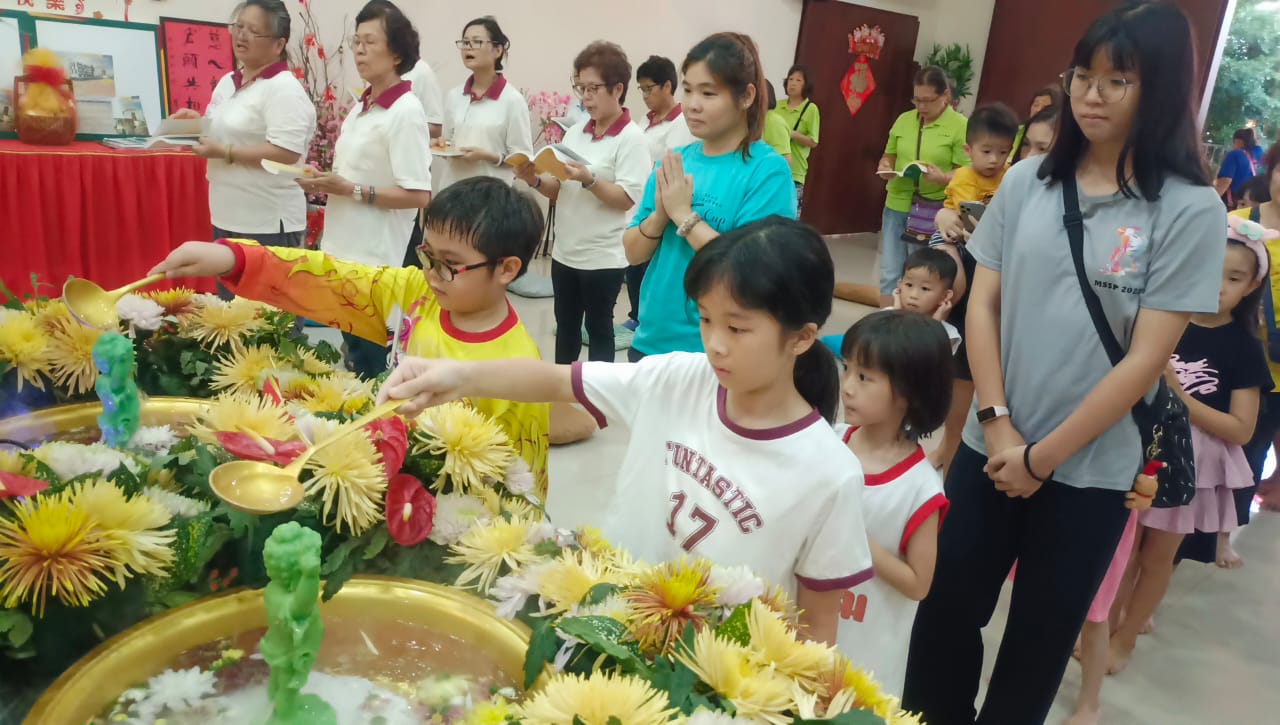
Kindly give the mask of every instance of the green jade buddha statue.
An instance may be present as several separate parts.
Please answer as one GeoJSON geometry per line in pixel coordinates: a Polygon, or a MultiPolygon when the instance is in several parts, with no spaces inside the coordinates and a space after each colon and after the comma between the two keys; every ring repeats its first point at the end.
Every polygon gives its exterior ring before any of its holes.
{"type": "Polygon", "coordinates": [[[300,694],[316,661],[323,634],[323,625],[319,611],[321,554],[321,538],[319,533],[290,521],[276,528],[264,544],[264,562],[270,581],[263,592],[269,627],[260,644],[260,651],[270,668],[268,691],[273,711],[266,725],[336,725],[336,713],[318,694],[300,694]]]}
{"type": "Polygon", "coordinates": [[[100,374],[95,384],[95,389],[101,403],[103,411],[98,420],[104,442],[109,446],[122,448],[128,445],[139,428],[141,405],[140,393],[134,378],[135,364],[135,354],[132,341],[120,334],[108,332],[100,335],[93,348],[93,358],[100,374]]]}

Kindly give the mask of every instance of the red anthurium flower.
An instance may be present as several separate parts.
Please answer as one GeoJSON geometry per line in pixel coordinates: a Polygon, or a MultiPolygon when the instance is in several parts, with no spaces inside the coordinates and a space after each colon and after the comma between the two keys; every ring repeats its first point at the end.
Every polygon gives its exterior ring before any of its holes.
{"type": "MultiPolygon", "coordinates": [[[[14,497],[28,497],[47,489],[49,485],[47,482],[12,473],[0,472],[0,499],[14,497]]],[[[432,511],[434,516],[434,499],[432,505],[432,511]]]]}
{"type": "Polygon", "coordinates": [[[408,474],[398,474],[391,479],[386,496],[386,519],[389,532],[393,540],[403,546],[413,546],[425,540],[432,531],[436,509],[436,499],[418,479],[408,474]]]}
{"type": "Polygon", "coordinates": [[[241,433],[220,432],[215,434],[219,443],[230,453],[237,458],[244,460],[269,462],[279,466],[285,466],[290,463],[307,448],[307,444],[298,440],[284,441],[264,439],[272,450],[268,451],[254,437],[241,433]]]}
{"type": "Polygon", "coordinates": [[[408,447],[407,428],[405,422],[401,417],[393,416],[372,422],[366,426],[366,430],[376,449],[381,453],[385,474],[389,480],[402,469],[407,453],[408,447]]]}

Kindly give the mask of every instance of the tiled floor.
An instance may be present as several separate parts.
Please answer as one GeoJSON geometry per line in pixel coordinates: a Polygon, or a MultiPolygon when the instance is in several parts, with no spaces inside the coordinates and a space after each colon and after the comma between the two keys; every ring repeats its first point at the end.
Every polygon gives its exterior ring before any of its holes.
{"type": "MultiPolygon", "coordinates": [[[[1280,722],[1280,617],[1273,619],[1271,611],[1280,601],[1280,580],[1274,575],[1280,558],[1280,516],[1263,513],[1240,536],[1239,548],[1247,563],[1246,568],[1230,572],[1200,565],[1181,566],[1159,615],[1157,632],[1143,638],[1133,664],[1124,673],[1107,681],[1103,693],[1103,721],[1109,725],[1167,725],[1230,722],[1251,723],[1280,722]]],[[[600,522],[613,493],[614,477],[626,444],[626,432],[611,427],[582,443],[553,449],[551,459],[552,493],[549,508],[557,523],[567,526],[600,522]]],[[[875,266],[874,242],[864,238],[833,241],[832,248],[840,281],[873,283],[875,266]]],[[[515,305],[544,353],[552,350],[552,301],[515,298],[515,305]]],[[[1071,664],[1049,721],[1057,724],[1069,715],[1080,679],[1079,666],[1071,664]]],[[[823,333],[841,332],[871,308],[839,301],[823,333]]],[[[984,637],[991,660],[999,641],[1007,609],[1007,590],[984,637]]],[[[620,321],[626,313],[625,292],[617,308],[620,321]]],[[[533,270],[546,273],[546,261],[539,260],[533,270]]]]}

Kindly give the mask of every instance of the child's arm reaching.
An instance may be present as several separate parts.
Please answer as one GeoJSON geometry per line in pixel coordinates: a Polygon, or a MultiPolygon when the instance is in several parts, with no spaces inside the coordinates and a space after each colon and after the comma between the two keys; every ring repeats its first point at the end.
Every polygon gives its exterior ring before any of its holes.
{"type": "Polygon", "coordinates": [[[869,542],[876,577],[886,582],[908,599],[920,602],[926,596],[930,588],[936,564],[938,533],[941,515],[936,511],[920,525],[908,541],[905,560],[873,541],[869,542]]]}
{"type": "Polygon", "coordinates": [[[1198,400],[1188,393],[1184,391],[1171,364],[1166,367],[1165,376],[1166,382],[1179,396],[1187,406],[1191,423],[1203,430],[1231,444],[1243,446],[1251,440],[1256,423],[1260,401],[1259,388],[1244,388],[1232,390],[1229,411],[1221,412],[1198,400]]]}
{"type": "Polygon", "coordinates": [[[802,582],[797,585],[797,607],[801,610],[800,621],[803,628],[803,635],[811,641],[835,645],[839,621],[839,607],[844,590],[838,589],[831,591],[818,591],[807,588],[802,582]]]}
{"type": "Polygon", "coordinates": [[[379,391],[379,403],[392,399],[403,399],[411,401],[400,409],[402,413],[411,415],[427,408],[465,397],[483,398],[527,402],[575,402],[571,367],[530,359],[515,358],[477,362],[407,357],[399,365],[379,391]]]}

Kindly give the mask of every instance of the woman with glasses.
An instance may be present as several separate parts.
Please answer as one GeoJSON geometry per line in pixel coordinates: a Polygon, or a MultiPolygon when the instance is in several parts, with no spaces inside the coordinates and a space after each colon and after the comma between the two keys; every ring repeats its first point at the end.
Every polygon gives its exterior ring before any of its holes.
{"type": "MultiPolygon", "coordinates": [[[[1146,458],[1131,408],[1158,383],[1192,313],[1216,313],[1225,249],[1226,213],[1206,177],[1200,157],[1190,79],[1196,71],[1189,21],[1174,2],[1129,1],[1095,21],[1076,45],[1064,82],[1070,105],[1060,115],[1056,143],[1045,157],[1012,166],[967,246],[977,262],[966,315],[967,341],[977,400],[945,483],[951,507],[941,530],[933,585],[918,609],[910,645],[903,705],[930,723],[973,723],[983,661],[981,629],[989,623],[1010,567],[1019,564],[1007,621],[978,723],[1044,723],[1092,601],[1103,582],[1131,516],[1125,501],[1146,458]],[[1102,328],[1117,338],[1124,357],[1113,366],[1085,302],[1084,288],[1099,298],[1102,328]],[[1064,217],[1073,206],[1078,231],[1074,245],[1064,217]],[[1077,243],[1082,253],[1079,273],[1072,250],[1077,243]]],[[[1072,723],[1097,722],[1097,710],[1078,713],[1072,723]]]]}
{"type": "MultiPolygon", "coordinates": [[[[263,169],[260,161],[267,160],[293,165],[303,161],[316,127],[316,108],[297,78],[289,71],[286,49],[290,36],[291,16],[282,0],[248,0],[240,5],[229,28],[238,69],[219,80],[205,113],[207,132],[192,148],[197,155],[208,160],[209,202],[214,238],[247,238],[269,246],[299,247],[303,243],[306,227],[306,196],[288,177],[272,175],[263,169]]],[[[184,108],[173,115],[179,119],[200,118],[198,111],[184,108]]]]}
{"type": "Polygon", "coordinates": [[[802,210],[804,188],[808,172],[810,152],[819,144],[820,118],[819,107],[811,101],[814,86],[810,71],[806,66],[798,64],[790,68],[784,82],[785,99],[778,100],[771,110],[781,117],[789,130],[791,147],[789,157],[797,198],[797,217],[802,210]]]}
{"type": "Polygon", "coordinates": [[[588,360],[613,362],[615,355],[613,312],[621,287],[627,262],[622,240],[629,212],[639,197],[652,166],[643,132],[633,122],[624,105],[632,68],[621,48],[613,43],[595,42],[583,49],[574,60],[573,91],[581,98],[589,119],[567,130],[562,144],[588,162],[564,161],[568,177],[562,181],[549,174],[538,174],[529,163],[517,170],[520,178],[556,204],[556,241],[552,254],[552,275],[556,329],[555,361],[558,365],[577,361],[582,350],[581,331],[584,319],[589,340],[588,360]]]}
{"type": "Polygon", "coordinates": [[[514,179],[513,169],[504,161],[517,152],[532,157],[532,136],[528,105],[520,91],[508,83],[503,71],[510,49],[510,41],[493,17],[485,16],[471,21],[463,29],[462,38],[456,41],[463,64],[471,74],[466,81],[446,94],[443,132],[441,138],[444,150],[461,154],[442,157],[436,165],[438,188],[442,189],[459,180],[476,176],[497,177],[509,183],[514,179]]]}
{"type": "Polygon", "coordinates": [[[901,172],[914,162],[920,162],[927,169],[919,179],[892,177],[887,184],[888,192],[882,217],[880,253],[880,307],[892,304],[892,294],[901,276],[904,263],[911,250],[906,235],[913,209],[917,217],[912,240],[917,244],[926,244],[933,232],[933,216],[942,206],[947,185],[956,169],[970,164],[964,149],[967,127],[966,118],[950,106],[950,80],[941,68],[930,66],[919,70],[914,78],[913,99],[914,109],[901,114],[891,128],[885,150],[878,166],[878,172],[901,172]]]}
{"type": "MultiPolygon", "coordinates": [[[[371,0],[356,16],[356,32],[350,42],[357,71],[368,85],[358,104],[345,118],[334,152],[333,170],[297,181],[308,192],[329,194],[321,249],[339,259],[371,266],[401,266],[418,209],[428,206],[431,198],[430,140],[425,111],[402,76],[418,62],[419,36],[408,18],[388,0],[371,0]]],[[[387,346],[345,332],[348,365],[359,374],[373,378],[388,368],[387,346]]]]}

